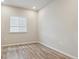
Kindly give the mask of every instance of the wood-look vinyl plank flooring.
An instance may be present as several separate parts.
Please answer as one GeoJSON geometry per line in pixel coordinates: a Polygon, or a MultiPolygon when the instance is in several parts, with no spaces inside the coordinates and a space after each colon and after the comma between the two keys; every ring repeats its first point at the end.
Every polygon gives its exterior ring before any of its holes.
{"type": "Polygon", "coordinates": [[[56,51],[44,46],[40,44],[29,44],[25,45],[18,46],[6,47],[2,47],[1,54],[1,59],[71,59],[71,58],[60,53],[56,51]]]}

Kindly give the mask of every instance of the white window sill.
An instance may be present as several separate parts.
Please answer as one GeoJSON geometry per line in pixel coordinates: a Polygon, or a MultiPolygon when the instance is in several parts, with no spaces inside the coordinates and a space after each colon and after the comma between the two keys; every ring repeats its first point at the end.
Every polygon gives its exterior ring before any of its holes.
{"type": "Polygon", "coordinates": [[[9,34],[26,34],[28,32],[9,32],[9,34]]]}

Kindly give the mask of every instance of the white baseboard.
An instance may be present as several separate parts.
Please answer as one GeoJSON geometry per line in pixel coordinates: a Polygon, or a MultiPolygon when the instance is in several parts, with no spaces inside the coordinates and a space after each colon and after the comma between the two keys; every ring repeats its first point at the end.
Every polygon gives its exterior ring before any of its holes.
{"type": "Polygon", "coordinates": [[[39,42],[41,44],[49,48],[57,51],[63,54],[72,58],[73,59],[78,59],[78,57],[73,56],[67,53],[61,51],[57,49],[47,45],[43,43],[39,42]]]}
{"type": "Polygon", "coordinates": [[[19,45],[23,45],[28,44],[39,43],[36,41],[31,41],[33,42],[29,42],[17,43],[13,44],[1,45],[3,47],[14,46],[19,45]]]}

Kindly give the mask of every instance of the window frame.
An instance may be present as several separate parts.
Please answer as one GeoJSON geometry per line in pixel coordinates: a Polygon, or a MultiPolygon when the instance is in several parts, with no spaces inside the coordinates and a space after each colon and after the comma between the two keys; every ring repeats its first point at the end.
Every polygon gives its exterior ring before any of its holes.
{"type": "Polygon", "coordinates": [[[9,33],[27,33],[27,23],[27,18],[23,16],[10,16],[9,19],[9,33]],[[26,22],[25,21],[25,26],[26,30],[25,28],[26,31],[18,32],[12,32],[10,31],[11,25],[10,26],[11,17],[24,17],[26,22]]]}

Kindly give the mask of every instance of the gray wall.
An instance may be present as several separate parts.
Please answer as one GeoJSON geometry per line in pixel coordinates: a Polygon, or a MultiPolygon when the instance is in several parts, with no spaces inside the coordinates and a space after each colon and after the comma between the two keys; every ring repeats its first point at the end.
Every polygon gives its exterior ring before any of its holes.
{"type": "Polygon", "coordinates": [[[50,4],[44,8],[39,11],[39,16],[38,14],[39,18],[39,22],[38,20],[39,26],[38,24],[39,28],[39,34],[40,42],[47,45],[48,46],[55,48],[58,50],[65,52],[63,53],[68,53],[70,55],[77,57],[77,42],[78,44],[77,40],[78,42],[77,37],[77,0],[52,0],[54,1],[50,3],[52,4],[50,4]]]}
{"type": "Polygon", "coordinates": [[[30,42],[37,42],[38,41],[37,34],[37,12],[30,10],[18,8],[15,7],[5,6],[2,5],[1,8],[2,9],[1,13],[2,11],[1,15],[2,19],[1,20],[2,26],[1,24],[2,28],[0,29],[2,29],[1,33],[2,31],[2,37],[1,41],[3,42],[1,42],[2,44],[3,45],[14,44],[18,43],[22,43],[27,42],[25,43],[30,42]],[[27,22],[28,26],[27,24],[27,31],[29,32],[23,33],[10,33],[9,30],[9,24],[10,16],[23,16],[27,18],[27,22]]]}

